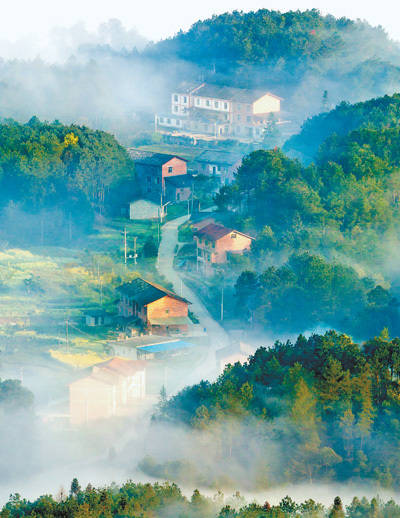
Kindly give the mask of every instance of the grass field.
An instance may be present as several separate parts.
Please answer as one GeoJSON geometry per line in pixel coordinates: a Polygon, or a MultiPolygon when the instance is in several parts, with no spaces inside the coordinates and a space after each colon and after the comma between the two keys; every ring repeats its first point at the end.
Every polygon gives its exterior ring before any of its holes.
{"type": "Polygon", "coordinates": [[[116,331],[112,328],[86,327],[83,317],[85,310],[102,307],[111,312],[116,312],[116,287],[138,275],[160,282],[166,282],[157,274],[155,257],[145,258],[140,253],[146,240],[151,237],[157,245],[158,237],[157,223],[149,221],[130,221],[122,218],[100,221],[82,247],[80,243],[71,248],[53,247],[36,247],[29,249],[14,249],[0,250],[0,348],[12,362],[26,361],[36,355],[46,355],[50,360],[50,350],[59,354],[99,355],[103,358],[107,339],[115,337],[116,331]],[[134,236],[139,254],[136,266],[132,258],[124,265],[124,231],[126,227],[128,255],[133,255],[134,236]],[[68,344],[65,336],[68,319],[68,344]]]}

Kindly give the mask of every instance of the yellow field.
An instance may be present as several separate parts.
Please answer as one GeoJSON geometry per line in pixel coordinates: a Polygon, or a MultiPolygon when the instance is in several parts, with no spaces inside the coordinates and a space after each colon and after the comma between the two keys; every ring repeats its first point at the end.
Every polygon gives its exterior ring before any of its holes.
{"type": "Polygon", "coordinates": [[[89,351],[82,353],[67,353],[59,351],[53,350],[49,351],[53,358],[61,362],[72,366],[76,368],[86,368],[101,362],[107,359],[107,355],[102,355],[93,351],[89,351]]]}

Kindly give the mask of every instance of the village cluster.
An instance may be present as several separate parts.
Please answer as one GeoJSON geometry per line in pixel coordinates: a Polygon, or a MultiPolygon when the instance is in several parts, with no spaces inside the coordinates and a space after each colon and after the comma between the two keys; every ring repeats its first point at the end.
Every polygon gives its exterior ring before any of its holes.
{"type": "MultiPolygon", "coordinates": [[[[134,326],[118,340],[109,343],[115,358],[94,366],[88,375],[73,382],[70,386],[70,423],[77,425],[97,419],[131,414],[145,407],[146,400],[153,397],[154,372],[152,366],[157,364],[157,360],[180,356],[205,344],[201,337],[208,332],[190,318],[190,301],[159,285],[142,278],[137,278],[118,287],[118,315],[126,324],[133,321],[134,326]]],[[[211,276],[218,267],[227,263],[231,255],[242,254],[249,250],[254,238],[236,229],[228,228],[219,222],[213,213],[201,212],[201,207],[195,204],[194,181],[197,174],[213,179],[214,191],[233,182],[235,174],[242,163],[242,153],[214,147],[210,149],[201,148],[191,161],[177,154],[156,152],[135,148],[127,149],[135,164],[135,172],[139,188],[137,196],[130,203],[126,214],[130,220],[152,220],[162,222],[172,204],[187,204],[189,220],[195,252],[194,260],[181,261],[178,266],[185,269],[189,268],[201,276],[211,276]]],[[[155,115],[155,130],[159,133],[176,137],[190,137],[195,144],[198,140],[214,142],[229,139],[245,142],[261,140],[264,132],[273,119],[280,124],[281,98],[271,93],[216,86],[202,83],[195,85],[185,84],[171,94],[170,114],[155,115]]],[[[232,339],[231,344],[216,351],[216,373],[221,372],[228,363],[245,362],[252,349],[240,340],[232,339]]],[[[100,309],[85,313],[87,326],[106,325],[110,316],[100,309]]]]}
{"type": "MultiPolygon", "coordinates": [[[[155,221],[160,228],[172,206],[184,207],[184,224],[190,229],[189,244],[193,254],[180,257],[175,249],[175,269],[197,276],[197,282],[212,276],[230,261],[231,257],[248,252],[254,237],[224,225],[213,210],[203,210],[195,192],[196,176],[212,180],[209,198],[223,186],[231,184],[242,161],[243,153],[216,144],[225,140],[248,143],[259,141],[272,118],[280,124],[280,98],[268,92],[258,92],[203,84],[183,86],[171,94],[170,114],[155,115],[155,129],[157,133],[176,138],[190,138],[195,152],[190,160],[179,154],[130,147],[128,151],[135,164],[135,177],[138,188],[122,216],[134,222],[155,221]],[[195,145],[201,140],[203,145],[195,145]]],[[[161,387],[171,393],[183,387],[187,368],[186,358],[193,362],[191,355],[198,353],[197,362],[212,346],[212,338],[203,323],[191,309],[191,302],[174,291],[149,280],[143,275],[120,285],[117,289],[116,314],[105,310],[101,305],[85,310],[84,321],[85,329],[96,328],[113,329],[107,344],[108,359],[77,372],[69,386],[69,420],[72,425],[79,425],[116,416],[129,416],[145,410],[158,397],[161,387]],[[168,366],[172,362],[175,367],[168,373],[168,366]]],[[[219,374],[228,363],[245,362],[252,351],[241,339],[231,339],[229,344],[214,351],[214,372],[219,374]]],[[[125,264],[127,259],[125,233],[125,264]]]]}

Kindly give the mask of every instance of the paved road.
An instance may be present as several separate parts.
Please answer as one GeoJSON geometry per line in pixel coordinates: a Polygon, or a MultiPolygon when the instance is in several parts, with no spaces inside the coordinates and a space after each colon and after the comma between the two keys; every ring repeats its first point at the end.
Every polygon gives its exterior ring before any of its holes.
{"type": "Polygon", "coordinates": [[[190,309],[198,318],[202,327],[206,329],[207,334],[210,339],[210,346],[209,351],[202,365],[195,369],[191,374],[193,378],[192,383],[196,382],[212,373],[215,374],[215,351],[229,344],[229,338],[226,332],[219,323],[215,321],[193,290],[186,286],[178,271],[174,270],[173,263],[176,245],[178,244],[178,227],[188,219],[188,215],[173,220],[163,225],[158,257],[158,270],[173,284],[175,293],[180,294],[192,303],[190,309]]]}

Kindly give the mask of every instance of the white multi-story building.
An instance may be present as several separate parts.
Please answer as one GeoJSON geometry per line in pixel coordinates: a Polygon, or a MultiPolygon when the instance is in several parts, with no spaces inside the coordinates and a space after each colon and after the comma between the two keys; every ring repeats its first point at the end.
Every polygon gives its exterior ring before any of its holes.
{"type": "Polygon", "coordinates": [[[157,131],[169,131],[174,130],[178,133],[216,138],[234,138],[242,140],[257,140],[262,138],[265,128],[271,121],[271,115],[275,114],[279,117],[282,99],[270,92],[233,88],[203,83],[195,86],[185,86],[171,94],[171,113],[167,115],[156,115],[155,122],[157,131]]]}

